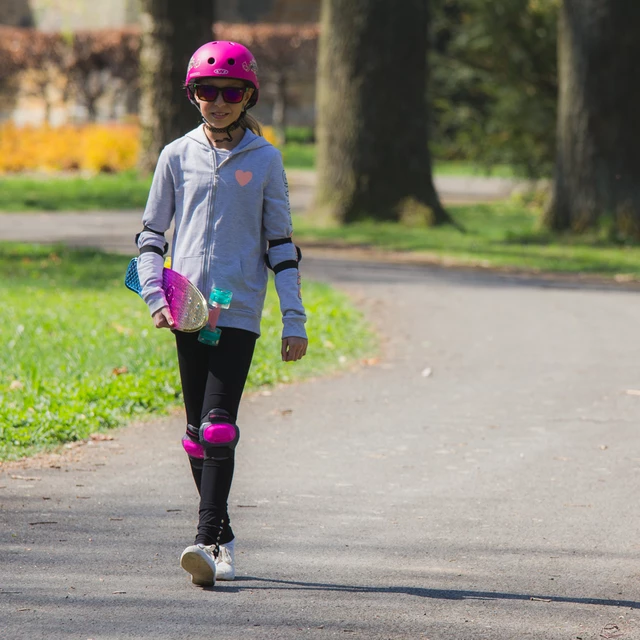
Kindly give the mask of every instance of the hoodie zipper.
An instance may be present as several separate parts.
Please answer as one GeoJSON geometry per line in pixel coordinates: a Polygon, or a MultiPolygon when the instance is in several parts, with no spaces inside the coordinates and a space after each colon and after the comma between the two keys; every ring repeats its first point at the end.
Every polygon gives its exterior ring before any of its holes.
{"type": "MultiPolygon", "coordinates": [[[[210,145],[209,150],[212,157],[213,169],[213,186],[209,210],[206,235],[206,253],[205,251],[206,264],[204,270],[203,286],[207,289],[212,289],[212,283],[210,277],[210,266],[213,260],[213,254],[214,244],[212,241],[212,232],[214,224],[215,214],[215,201],[217,194],[219,179],[219,170],[222,165],[235,155],[239,155],[247,151],[246,147],[238,150],[237,154],[234,154],[232,149],[231,154],[222,160],[218,166],[217,161],[217,157],[213,148],[210,145]]],[[[208,290],[205,296],[207,300],[211,290],[208,290]]]]}
{"type": "MultiPolygon", "coordinates": [[[[212,147],[209,152],[211,154],[213,166],[213,184],[207,224],[206,243],[206,254],[205,252],[206,262],[204,273],[203,286],[207,289],[211,287],[210,272],[210,266],[212,262],[213,248],[211,238],[215,215],[215,200],[217,193],[219,175],[216,155],[212,147]]],[[[206,290],[205,297],[208,301],[210,291],[206,290]]]]}

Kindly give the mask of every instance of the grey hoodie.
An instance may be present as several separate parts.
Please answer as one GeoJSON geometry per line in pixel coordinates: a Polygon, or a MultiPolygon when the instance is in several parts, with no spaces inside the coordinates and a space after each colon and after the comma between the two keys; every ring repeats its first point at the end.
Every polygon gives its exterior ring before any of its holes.
{"type": "MultiPolygon", "coordinates": [[[[247,130],[238,146],[219,165],[202,125],[163,148],[156,168],[143,219],[146,230],[140,234],[137,245],[141,248],[148,245],[163,248],[165,240],[161,234],[167,231],[175,217],[175,228],[171,253],[172,268],[185,276],[198,287],[206,298],[214,287],[233,292],[231,308],[221,311],[218,326],[245,329],[259,334],[268,276],[264,258],[269,241],[291,237],[292,231],[287,182],[280,152],[263,138],[247,130]]],[[[304,325],[306,318],[301,299],[298,268],[287,268],[276,274],[275,281],[283,319],[282,337],[306,337],[304,325]]],[[[152,314],[167,304],[161,287],[163,257],[148,251],[140,254],[138,265],[143,297],[152,314]]],[[[268,253],[271,266],[296,259],[296,248],[291,242],[269,248],[268,253]]]]}

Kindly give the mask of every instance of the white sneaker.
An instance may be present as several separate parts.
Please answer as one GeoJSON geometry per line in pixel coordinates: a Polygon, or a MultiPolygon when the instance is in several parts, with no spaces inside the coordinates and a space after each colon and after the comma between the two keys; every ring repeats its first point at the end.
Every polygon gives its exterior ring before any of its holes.
{"type": "Polygon", "coordinates": [[[215,559],[216,569],[216,579],[223,581],[232,581],[235,577],[235,538],[228,543],[220,545],[218,557],[215,559]]]}
{"type": "Polygon", "coordinates": [[[187,547],[183,552],[180,559],[181,567],[191,574],[191,579],[193,584],[201,586],[214,586],[216,579],[216,561],[213,554],[215,545],[207,546],[200,544],[187,547]]]}

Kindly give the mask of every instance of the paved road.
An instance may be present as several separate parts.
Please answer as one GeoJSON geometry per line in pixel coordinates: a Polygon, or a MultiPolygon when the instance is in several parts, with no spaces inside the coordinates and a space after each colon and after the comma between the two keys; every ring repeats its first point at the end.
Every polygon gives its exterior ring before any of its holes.
{"type": "MultiPolygon", "coordinates": [[[[0,238],[8,240],[30,239],[37,242],[64,242],[72,246],[93,246],[97,235],[102,236],[102,247],[111,251],[132,252],[133,248],[133,238],[140,229],[141,210],[115,212],[111,211],[87,213],[66,213],[0,214],[0,238]]],[[[443,201],[450,204],[497,200],[506,198],[526,186],[525,182],[499,178],[444,176],[436,178],[436,184],[443,201]]],[[[311,206],[316,179],[315,171],[294,170],[289,172],[291,207],[294,212],[303,213],[311,206]]]]}
{"type": "MultiPolygon", "coordinates": [[[[63,242],[74,247],[95,246],[96,237],[100,236],[101,247],[107,250],[131,253],[134,249],[133,238],[140,229],[141,211],[136,210],[122,211],[93,211],[89,216],[86,212],[11,214],[0,214],[0,240],[31,240],[37,242],[63,242]]],[[[503,178],[479,177],[442,176],[435,179],[440,196],[444,202],[451,204],[458,203],[481,202],[504,199],[527,186],[526,182],[503,178]]],[[[304,214],[312,204],[316,178],[315,171],[293,170],[288,172],[290,187],[291,208],[295,213],[304,214]]]]}
{"type": "Polygon", "coordinates": [[[0,637],[10,640],[125,640],[329,638],[463,640],[587,640],[640,638],[640,508],[639,370],[637,340],[640,312],[637,293],[513,279],[509,277],[418,267],[308,259],[303,263],[305,275],[333,282],[349,291],[381,331],[381,362],[338,375],[247,397],[240,414],[242,437],[230,507],[238,540],[239,579],[207,591],[190,586],[177,560],[194,531],[197,503],[179,440],[184,427],[181,416],[138,424],[116,432],[114,440],[79,447],[26,468],[4,468],[0,474],[0,637]]]}
{"type": "MultiPolygon", "coordinates": [[[[452,204],[501,200],[531,188],[531,182],[520,179],[480,176],[434,176],[434,183],[440,197],[445,204],[452,204]]],[[[288,170],[287,172],[290,189],[291,205],[296,210],[303,211],[311,205],[316,181],[316,172],[311,170],[288,170]]]]}

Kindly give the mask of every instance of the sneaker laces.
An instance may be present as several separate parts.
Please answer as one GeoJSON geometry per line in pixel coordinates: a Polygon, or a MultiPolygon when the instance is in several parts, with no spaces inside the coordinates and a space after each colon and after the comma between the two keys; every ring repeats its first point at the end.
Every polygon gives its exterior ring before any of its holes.
{"type": "Polygon", "coordinates": [[[216,558],[216,563],[226,563],[230,565],[232,564],[232,559],[231,554],[227,547],[220,545],[218,554],[216,558]]]}
{"type": "Polygon", "coordinates": [[[217,561],[220,553],[220,549],[219,544],[215,543],[211,545],[205,545],[201,544],[197,545],[202,549],[208,554],[215,560],[217,561]]]}

